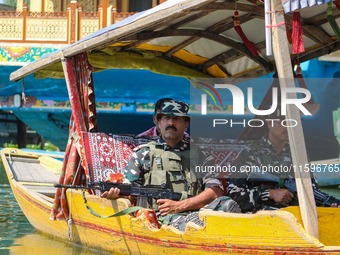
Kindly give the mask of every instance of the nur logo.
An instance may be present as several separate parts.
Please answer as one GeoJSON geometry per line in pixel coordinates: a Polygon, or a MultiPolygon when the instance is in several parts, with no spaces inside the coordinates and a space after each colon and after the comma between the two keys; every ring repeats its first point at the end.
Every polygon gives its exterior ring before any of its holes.
{"type": "MultiPolygon", "coordinates": [[[[304,115],[313,115],[302,105],[308,102],[311,98],[311,92],[304,88],[300,88],[294,87],[292,88],[281,88],[281,115],[286,115],[286,106],[289,104],[295,105],[304,115]],[[305,96],[302,98],[297,98],[293,99],[288,97],[289,93],[300,93],[305,96]]],[[[222,107],[222,102],[219,95],[215,89],[226,89],[231,92],[233,100],[233,115],[245,115],[245,98],[243,93],[241,89],[234,85],[228,84],[215,84],[213,89],[211,85],[203,84],[211,89],[218,98],[222,107]]],[[[262,116],[271,114],[277,110],[278,104],[278,88],[272,88],[272,104],[270,108],[265,110],[259,110],[254,107],[253,100],[253,88],[248,86],[247,91],[247,106],[251,113],[262,116]]],[[[207,115],[207,95],[208,94],[212,97],[216,105],[216,102],[211,93],[207,90],[202,88],[207,94],[203,94],[201,94],[201,115],[207,115]]]]}

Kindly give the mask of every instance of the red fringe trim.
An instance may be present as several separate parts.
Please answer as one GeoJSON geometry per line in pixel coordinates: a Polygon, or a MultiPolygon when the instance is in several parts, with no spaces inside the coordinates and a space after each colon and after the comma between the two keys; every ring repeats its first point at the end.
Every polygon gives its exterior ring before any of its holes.
{"type": "Polygon", "coordinates": [[[260,51],[254,44],[250,41],[249,40],[244,33],[241,27],[240,26],[240,22],[239,15],[238,11],[235,11],[234,14],[234,28],[237,33],[245,44],[246,46],[251,52],[254,56],[258,56],[260,51]]]}
{"type": "Polygon", "coordinates": [[[301,24],[301,16],[299,11],[297,10],[293,12],[293,23],[292,42],[292,52],[293,54],[297,54],[305,51],[303,43],[303,39],[302,35],[303,35],[301,24]]]}
{"type": "Polygon", "coordinates": [[[338,1],[333,1],[333,2],[336,6],[336,8],[340,10],[340,0],[336,0],[338,1]]]}

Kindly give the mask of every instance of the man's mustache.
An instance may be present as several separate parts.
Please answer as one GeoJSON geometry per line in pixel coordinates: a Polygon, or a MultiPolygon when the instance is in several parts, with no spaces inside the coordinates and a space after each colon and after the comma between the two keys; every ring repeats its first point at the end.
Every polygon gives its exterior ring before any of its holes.
{"type": "Polygon", "coordinates": [[[173,129],[176,131],[177,131],[177,128],[175,126],[171,125],[169,126],[167,126],[165,130],[167,131],[167,130],[172,128],[173,129]]]}

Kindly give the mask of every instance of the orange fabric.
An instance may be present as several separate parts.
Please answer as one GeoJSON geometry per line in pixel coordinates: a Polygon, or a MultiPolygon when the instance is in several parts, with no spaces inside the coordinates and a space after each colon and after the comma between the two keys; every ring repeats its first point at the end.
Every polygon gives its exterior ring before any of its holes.
{"type": "Polygon", "coordinates": [[[124,175],[120,173],[110,173],[110,175],[106,178],[105,182],[121,183],[123,183],[123,181],[124,175]]]}
{"type": "Polygon", "coordinates": [[[150,209],[141,209],[136,212],[136,217],[140,217],[143,220],[147,220],[148,222],[148,226],[151,228],[155,228],[160,229],[161,227],[161,226],[158,221],[157,218],[155,211],[150,209]]]}

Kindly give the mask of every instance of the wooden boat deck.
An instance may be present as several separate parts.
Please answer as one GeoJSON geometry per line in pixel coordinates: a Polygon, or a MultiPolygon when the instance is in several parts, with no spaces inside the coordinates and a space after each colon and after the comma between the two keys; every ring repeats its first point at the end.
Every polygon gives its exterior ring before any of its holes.
{"type": "Polygon", "coordinates": [[[41,165],[39,159],[10,157],[7,157],[10,166],[14,177],[16,181],[21,182],[47,183],[57,183],[59,179],[59,175],[46,170],[46,168],[41,165]]]}
{"type": "Polygon", "coordinates": [[[6,156],[7,159],[14,178],[18,182],[19,182],[27,188],[40,194],[52,197],[54,196],[56,189],[53,185],[54,183],[58,183],[59,179],[59,175],[50,171],[41,164],[39,159],[35,158],[20,158],[13,156],[6,156]]]}

